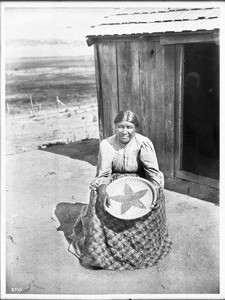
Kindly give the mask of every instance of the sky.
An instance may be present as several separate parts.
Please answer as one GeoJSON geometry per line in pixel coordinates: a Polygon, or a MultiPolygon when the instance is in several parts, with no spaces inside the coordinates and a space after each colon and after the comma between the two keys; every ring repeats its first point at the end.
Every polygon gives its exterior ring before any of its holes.
{"type": "Polygon", "coordinates": [[[55,56],[66,56],[89,55],[93,55],[94,51],[94,46],[88,47],[85,38],[89,31],[91,26],[99,24],[104,17],[113,13],[114,9],[123,6],[123,7],[138,6],[153,6],[157,7],[162,6],[203,6],[208,5],[215,6],[217,2],[203,2],[199,1],[185,2],[186,1],[178,2],[174,1],[170,2],[160,1],[155,2],[153,1],[103,1],[99,2],[95,1],[84,1],[80,2],[76,1],[67,2],[47,1],[38,2],[32,1],[19,2],[1,1],[4,3],[3,16],[3,22],[2,39],[5,46],[5,58],[26,57],[55,56]]]}
{"type": "Polygon", "coordinates": [[[39,7],[20,7],[18,4],[18,7],[6,7],[5,10],[4,22],[5,30],[5,58],[26,57],[49,56],[65,56],[88,55],[93,54],[93,47],[87,47],[85,35],[86,36],[90,30],[91,26],[100,23],[103,17],[112,12],[113,8],[101,7],[44,7],[40,5],[39,7]]]}

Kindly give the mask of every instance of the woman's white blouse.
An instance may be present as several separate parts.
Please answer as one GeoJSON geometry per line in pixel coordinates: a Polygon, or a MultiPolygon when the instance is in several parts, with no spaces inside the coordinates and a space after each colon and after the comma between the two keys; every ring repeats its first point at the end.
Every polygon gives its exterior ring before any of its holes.
{"type": "Polygon", "coordinates": [[[141,169],[144,170],[144,174],[146,179],[163,187],[164,181],[162,172],[159,171],[158,163],[154,147],[150,139],[142,135],[135,133],[134,137],[130,141],[129,143],[125,145],[121,143],[116,134],[110,137],[101,141],[100,146],[98,158],[97,172],[96,177],[91,184],[91,188],[96,188],[102,184],[108,184],[110,181],[110,175],[113,173],[137,173],[141,171],[141,169]]]}

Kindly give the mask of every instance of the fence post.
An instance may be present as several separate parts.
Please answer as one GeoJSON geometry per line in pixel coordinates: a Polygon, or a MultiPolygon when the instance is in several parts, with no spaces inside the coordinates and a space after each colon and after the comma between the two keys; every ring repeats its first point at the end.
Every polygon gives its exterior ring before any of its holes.
{"type": "Polygon", "coordinates": [[[30,97],[30,103],[32,112],[34,115],[34,111],[32,99],[31,94],[30,97]]]}
{"type": "Polygon", "coordinates": [[[56,97],[57,109],[59,104],[60,104],[66,108],[68,109],[68,107],[60,100],[59,99],[57,95],[56,97]]]}
{"type": "Polygon", "coordinates": [[[9,114],[11,114],[11,110],[9,105],[7,101],[7,109],[9,114]]]}

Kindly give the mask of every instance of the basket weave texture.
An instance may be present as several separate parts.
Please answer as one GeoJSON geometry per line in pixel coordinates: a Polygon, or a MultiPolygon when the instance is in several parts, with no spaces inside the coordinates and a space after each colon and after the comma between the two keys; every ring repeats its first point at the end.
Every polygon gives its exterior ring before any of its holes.
{"type": "Polygon", "coordinates": [[[153,184],[147,180],[139,177],[127,176],[126,177],[120,178],[114,181],[108,185],[106,191],[109,196],[110,200],[110,206],[106,208],[107,212],[113,216],[120,219],[129,220],[140,218],[150,212],[156,201],[157,197],[156,190],[153,184]]]}

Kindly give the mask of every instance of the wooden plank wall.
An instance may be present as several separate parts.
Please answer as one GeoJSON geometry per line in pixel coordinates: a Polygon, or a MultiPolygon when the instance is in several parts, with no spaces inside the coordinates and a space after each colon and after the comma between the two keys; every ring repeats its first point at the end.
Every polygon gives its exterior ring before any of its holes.
{"type": "Polygon", "coordinates": [[[130,109],[140,117],[140,127],[139,132],[144,135],[148,136],[152,141],[155,147],[159,163],[160,169],[164,171],[164,114],[165,110],[164,105],[164,52],[163,48],[158,41],[143,40],[141,41],[121,41],[106,43],[101,43],[97,45],[98,55],[99,82],[97,86],[100,90],[98,97],[100,109],[100,114],[99,118],[103,123],[103,133],[104,137],[108,137],[114,133],[114,126],[113,121],[117,112],[120,110],[130,109]]]}
{"type": "Polygon", "coordinates": [[[164,86],[163,75],[163,49],[158,41],[143,41],[139,43],[139,61],[140,83],[140,95],[141,105],[140,103],[141,111],[141,133],[149,137],[152,141],[155,147],[159,163],[159,166],[162,171],[164,164],[164,93],[163,84],[164,86]]]}
{"type": "Polygon", "coordinates": [[[117,66],[116,51],[116,47],[115,43],[102,43],[97,45],[98,49],[99,71],[99,78],[101,90],[100,93],[101,95],[99,99],[100,103],[99,103],[102,108],[102,116],[99,118],[102,119],[103,125],[103,136],[108,137],[114,133],[114,119],[118,112],[118,97],[117,74],[117,66]]]}
{"type": "Polygon", "coordinates": [[[152,141],[155,147],[159,163],[159,167],[165,176],[165,187],[170,189],[209,201],[218,201],[218,190],[211,187],[195,183],[191,180],[183,180],[179,178],[178,174],[180,166],[182,146],[182,90],[181,86],[183,70],[183,46],[179,45],[167,44],[163,45],[158,41],[149,39],[147,40],[139,40],[102,42],[95,45],[96,78],[99,114],[100,138],[107,137],[114,133],[114,125],[113,121],[119,110],[123,110],[130,109],[140,117],[140,133],[149,137],[152,141]]]}
{"type": "Polygon", "coordinates": [[[135,113],[139,115],[140,113],[141,101],[139,93],[139,59],[138,55],[139,43],[135,42],[126,41],[124,42],[117,42],[117,59],[118,81],[119,103],[119,109],[124,110],[131,109],[135,113]]]}
{"type": "Polygon", "coordinates": [[[139,45],[139,61],[140,83],[140,89],[141,111],[140,117],[141,121],[141,127],[140,129],[141,133],[147,136],[152,140],[153,144],[155,144],[155,117],[156,119],[155,112],[155,95],[156,73],[156,58],[155,53],[152,53],[153,48],[155,48],[155,43],[153,42],[142,41],[139,45]]]}
{"type": "Polygon", "coordinates": [[[157,152],[157,154],[160,170],[164,171],[165,141],[165,129],[164,125],[165,113],[165,106],[164,99],[165,95],[164,90],[164,48],[158,41],[155,46],[156,65],[155,72],[156,76],[155,74],[154,92],[155,98],[154,107],[155,109],[154,114],[155,116],[153,121],[155,125],[155,132],[154,130],[155,138],[155,148],[157,152]]]}

